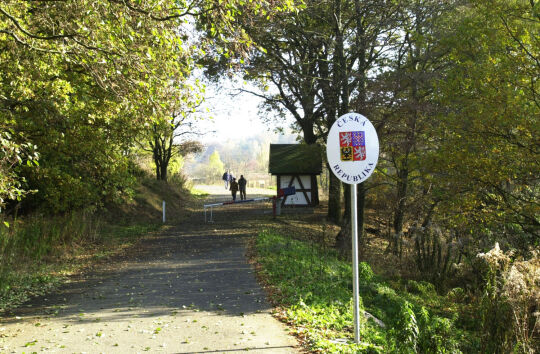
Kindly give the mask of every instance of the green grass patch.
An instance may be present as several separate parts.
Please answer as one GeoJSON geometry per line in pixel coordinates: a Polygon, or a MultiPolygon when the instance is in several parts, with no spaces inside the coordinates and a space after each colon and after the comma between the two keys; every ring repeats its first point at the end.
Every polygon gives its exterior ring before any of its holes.
{"type": "Polygon", "coordinates": [[[438,309],[446,300],[435,292],[431,284],[422,282],[409,282],[407,287],[400,285],[396,286],[374,275],[369,265],[363,262],[359,266],[360,290],[360,313],[364,315],[364,310],[384,322],[385,327],[381,327],[371,317],[361,315],[360,328],[361,344],[353,344],[352,283],[352,268],[349,262],[342,261],[334,250],[325,249],[315,244],[300,241],[268,231],[261,231],[256,240],[257,261],[261,265],[260,274],[273,289],[273,298],[284,310],[280,313],[284,320],[293,326],[297,334],[304,339],[310,350],[321,352],[346,353],[366,352],[371,353],[404,352],[455,353],[470,350],[470,343],[466,340],[464,332],[457,329],[455,325],[455,318],[443,317],[438,310],[426,307],[436,303],[438,309]]]}
{"type": "Polygon", "coordinates": [[[49,267],[39,268],[36,267],[33,271],[21,273],[12,270],[0,269],[0,312],[22,303],[34,296],[42,295],[55,288],[62,281],[63,277],[59,275],[51,275],[49,267]]]}
{"type": "Polygon", "coordinates": [[[205,191],[194,188],[192,188],[190,192],[192,196],[196,197],[197,198],[205,197],[209,195],[209,193],[205,191]]]}

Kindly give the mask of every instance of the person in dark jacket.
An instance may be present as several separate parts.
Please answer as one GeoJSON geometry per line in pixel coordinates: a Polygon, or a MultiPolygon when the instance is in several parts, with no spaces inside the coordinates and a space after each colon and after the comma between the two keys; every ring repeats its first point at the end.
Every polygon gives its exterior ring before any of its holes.
{"type": "Polygon", "coordinates": [[[226,190],[229,189],[229,183],[231,179],[231,175],[228,169],[224,174],[223,173],[222,180],[223,180],[225,184],[225,188],[226,190]]]}
{"type": "Polygon", "coordinates": [[[236,195],[238,191],[238,183],[237,183],[235,178],[232,178],[231,182],[230,183],[230,189],[232,196],[234,202],[236,199],[236,195]]]}
{"type": "Polygon", "coordinates": [[[241,201],[242,200],[246,200],[246,190],[247,180],[243,177],[245,176],[241,175],[239,181],[238,179],[238,183],[240,194],[241,201]]]}

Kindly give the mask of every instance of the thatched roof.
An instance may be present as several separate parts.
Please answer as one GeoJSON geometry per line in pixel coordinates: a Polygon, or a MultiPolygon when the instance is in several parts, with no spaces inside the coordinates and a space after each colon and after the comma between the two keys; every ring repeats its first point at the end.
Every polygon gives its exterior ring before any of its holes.
{"type": "Polygon", "coordinates": [[[322,173],[322,148],[318,145],[294,144],[270,144],[269,171],[270,173],[275,175],[280,174],[305,174],[310,175],[322,173]]]}

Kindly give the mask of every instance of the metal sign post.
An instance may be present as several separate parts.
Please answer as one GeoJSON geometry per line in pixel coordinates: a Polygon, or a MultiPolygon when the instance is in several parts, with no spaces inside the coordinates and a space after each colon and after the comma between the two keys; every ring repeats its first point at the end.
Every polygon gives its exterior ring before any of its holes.
{"type": "Polygon", "coordinates": [[[355,343],[360,343],[359,314],[358,240],[357,217],[357,184],[361,183],[371,176],[378,161],[379,149],[379,141],[375,128],[367,118],[357,113],[349,113],[340,117],[332,126],[329,132],[327,142],[327,157],[331,170],[342,182],[350,185],[351,193],[351,226],[353,274],[354,336],[355,343]]]}
{"type": "Polygon", "coordinates": [[[352,249],[353,273],[353,298],[354,326],[354,333],[355,343],[359,343],[359,295],[358,284],[359,280],[358,269],[358,240],[357,217],[357,185],[353,183],[350,187],[351,193],[351,227],[352,249]]]}

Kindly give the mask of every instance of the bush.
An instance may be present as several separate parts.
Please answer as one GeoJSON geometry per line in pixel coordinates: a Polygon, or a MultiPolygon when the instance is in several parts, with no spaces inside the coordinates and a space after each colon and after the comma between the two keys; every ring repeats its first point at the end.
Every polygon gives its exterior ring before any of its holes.
{"type": "Polygon", "coordinates": [[[425,281],[421,281],[419,282],[413,280],[409,280],[407,283],[407,290],[412,293],[420,295],[432,296],[430,295],[436,294],[435,286],[431,283],[425,281]]]}
{"type": "Polygon", "coordinates": [[[368,282],[372,280],[374,276],[374,274],[370,266],[365,262],[360,262],[359,264],[359,268],[358,272],[359,276],[359,281],[364,282],[368,282]]]}
{"type": "Polygon", "coordinates": [[[483,350],[491,352],[510,352],[533,353],[540,343],[540,259],[537,252],[532,253],[531,260],[512,260],[513,252],[504,253],[500,248],[498,242],[489,252],[477,254],[477,258],[483,266],[484,285],[480,306],[482,339],[481,344],[483,350]]]}
{"type": "Polygon", "coordinates": [[[419,334],[419,329],[414,311],[412,306],[408,301],[404,301],[397,314],[393,333],[396,339],[397,349],[399,353],[416,353],[419,334]]]}
{"type": "Polygon", "coordinates": [[[540,348],[540,259],[538,251],[532,253],[531,259],[527,260],[515,261],[510,268],[504,275],[505,279],[502,289],[502,294],[509,305],[512,313],[514,342],[513,349],[514,352],[530,353],[534,352],[534,348],[540,348]]]}
{"type": "Polygon", "coordinates": [[[416,264],[421,274],[429,280],[441,284],[448,276],[452,275],[453,270],[451,266],[454,263],[459,263],[458,248],[459,244],[456,240],[456,235],[452,232],[443,229],[437,226],[430,225],[426,227],[413,226],[408,230],[408,235],[414,242],[416,264]]]}
{"type": "Polygon", "coordinates": [[[422,306],[418,314],[418,322],[420,330],[417,347],[418,352],[425,353],[460,353],[459,345],[462,340],[455,327],[453,319],[444,318],[437,316],[430,316],[429,312],[422,306]]]}

